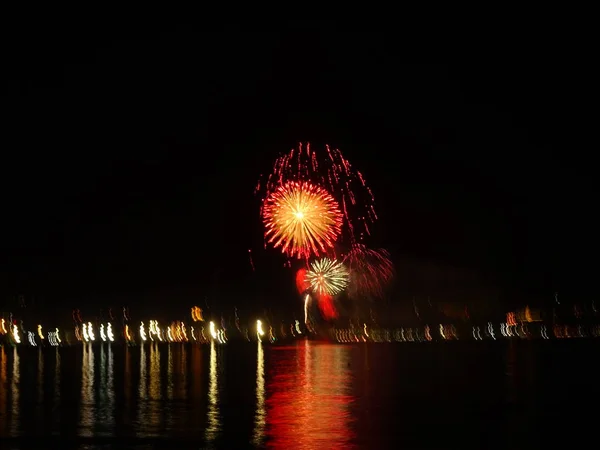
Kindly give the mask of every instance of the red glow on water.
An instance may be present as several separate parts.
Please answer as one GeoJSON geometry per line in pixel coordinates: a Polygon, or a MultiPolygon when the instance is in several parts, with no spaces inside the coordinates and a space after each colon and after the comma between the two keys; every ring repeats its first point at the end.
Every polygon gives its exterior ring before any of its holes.
{"type": "Polygon", "coordinates": [[[348,365],[351,348],[326,344],[316,344],[305,341],[291,351],[274,353],[276,358],[267,389],[271,394],[267,401],[267,446],[273,448],[348,448],[355,434],[350,427],[352,421],[349,406],[353,399],[350,393],[350,373],[348,365]]]}

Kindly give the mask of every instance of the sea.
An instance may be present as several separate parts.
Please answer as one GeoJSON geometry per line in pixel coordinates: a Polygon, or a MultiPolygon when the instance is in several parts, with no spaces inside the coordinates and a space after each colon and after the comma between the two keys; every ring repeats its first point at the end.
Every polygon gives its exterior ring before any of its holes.
{"type": "Polygon", "coordinates": [[[448,449],[452,448],[503,449],[528,449],[561,446],[597,446],[600,400],[600,339],[462,341],[341,344],[303,340],[280,343],[235,342],[198,345],[150,342],[136,346],[99,343],[62,347],[0,347],[0,449],[42,448],[105,449],[119,448],[220,449],[270,448],[293,449],[448,449]]]}

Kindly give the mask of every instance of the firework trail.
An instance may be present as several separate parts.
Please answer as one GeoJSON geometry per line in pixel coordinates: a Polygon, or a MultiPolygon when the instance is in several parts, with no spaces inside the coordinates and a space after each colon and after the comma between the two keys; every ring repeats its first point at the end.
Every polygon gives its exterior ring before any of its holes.
{"type": "Polygon", "coordinates": [[[255,272],[255,268],[252,256],[252,250],[250,249],[248,249],[249,257],[250,266],[251,266],[253,272],[255,272]]]}
{"type": "Polygon", "coordinates": [[[378,219],[374,206],[374,198],[370,188],[366,184],[363,176],[359,171],[355,171],[339,150],[326,146],[324,151],[318,152],[311,149],[310,144],[303,145],[299,144],[298,148],[294,149],[278,158],[275,162],[272,172],[264,179],[260,180],[254,191],[262,196],[263,201],[262,216],[266,200],[282,186],[291,181],[296,182],[307,182],[325,189],[339,204],[346,226],[343,231],[343,240],[349,245],[360,242],[371,233],[370,227],[378,219]]]}
{"type": "Polygon", "coordinates": [[[305,295],[304,304],[304,322],[308,327],[309,313],[308,307],[309,309],[310,295],[308,294],[305,295]]]}
{"type": "Polygon", "coordinates": [[[389,284],[394,275],[394,268],[388,252],[382,249],[375,250],[369,249],[365,246],[361,244],[356,244],[344,258],[343,261],[350,273],[348,292],[349,296],[356,299],[365,298],[379,298],[383,297],[385,287],[389,284]]]}

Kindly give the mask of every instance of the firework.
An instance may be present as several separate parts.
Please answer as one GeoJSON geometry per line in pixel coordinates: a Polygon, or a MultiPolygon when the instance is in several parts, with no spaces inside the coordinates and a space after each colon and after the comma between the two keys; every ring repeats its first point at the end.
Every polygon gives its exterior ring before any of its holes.
{"type": "Polygon", "coordinates": [[[337,203],[326,190],[306,182],[289,182],[281,186],[268,197],[264,203],[262,213],[266,231],[265,236],[274,247],[281,247],[283,253],[291,257],[295,255],[299,258],[323,254],[333,245],[340,232],[343,218],[337,203]]]}
{"type": "Polygon", "coordinates": [[[322,258],[311,263],[311,267],[306,273],[306,279],[313,291],[318,295],[327,295],[331,296],[336,295],[343,291],[348,284],[348,279],[349,275],[347,270],[341,262],[327,258],[322,258]]]}
{"type": "Polygon", "coordinates": [[[343,239],[349,245],[362,241],[364,237],[371,234],[371,226],[377,219],[374,204],[374,198],[370,189],[366,184],[361,172],[354,170],[339,150],[326,146],[324,151],[318,153],[310,148],[309,144],[304,146],[300,144],[297,149],[293,149],[276,160],[272,171],[266,178],[259,181],[255,191],[267,199],[288,182],[307,183],[324,188],[339,203],[345,224],[343,239]]]}
{"type": "Polygon", "coordinates": [[[306,292],[310,287],[310,285],[307,280],[306,277],[307,270],[304,268],[302,268],[297,271],[296,276],[296,286],[299,294],[302,294],[306,292]]]}
{"type": "Polygon", "coordinates": [[[329,295],[325,294],[318,297],[318,305],[324,319],[328,320],[332,320],[338,318],[338,313],[333,302],[333,298],[329,295]]]}
{"type": "Polygon", "coordinates": [[[361,244],[356,244],[352,249],[344,258],[343,262],[347,266],[350,273],[348,292],[351,298],[372,298],[382,297],[384,289],[392,279],[394,275],[394,268],[387,251],[382,249],[376,250],[369,249],[361,244]]]}

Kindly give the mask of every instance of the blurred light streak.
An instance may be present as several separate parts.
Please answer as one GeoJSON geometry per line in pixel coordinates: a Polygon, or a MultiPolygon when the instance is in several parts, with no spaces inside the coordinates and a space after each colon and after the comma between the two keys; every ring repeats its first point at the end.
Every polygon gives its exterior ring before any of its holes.
{"type": "Polygon", "coordinates": [[[33,346],[37,346],[37,344],[35,341],[35,335],[32,333],[34,332],[29,331],[27,334],[28,340],[30,345],[33,346]]]}
{"type": "Polygon", "coordinates": [[[20,344],[21,342],[21,341],[18,328],[17,325],[13,325],[13,331],[12,333],[15,343],[20,344]]]}
{"type": "Polygon", "coordinates": [[[496,339],[494,331],[492,322],[488,322],[488,331],[492,339],[496,340],[496,339]]]}
{"type": "Polygon", "coordinates": [[[90,322],[88,322],[87,333],[90,341],[95,341],[95,335],[93,329],[92,323],[90,322]]]}
{"type": "Polygon", "coordinates": [[[306,294],[304,302],[304,322],[308,327],[308,307],[310,299],[310,295],[308,294],[306,294]]]}
{"type": "Polygon", "coordinates": [[[217,335],[214,322],[212,321],[210,321],[209,326],[211,336],[213,340],[217,339],[217,335]]]}
{"type": "Polygon", "coordinates": [[[209,382],[208,400],[209,400],[207,415],[207,421],[208,423],[205,432],[205,437],[207,442],[211,442],[217,438],[221,430],[219,406],[218,372],[217,361],[217,349],[214,341],[212,341],[210,349],[209,382]]]}
{"type": "Polygon", "coordinates": [[[142,341],[146,341],[147,340],[147,336],[145,331],[144,324],[145,323],[141,322],[140,329],[140,339],[141,337],[142,341]]]}
{"type": "Polygon", "coordinates": [[[257,343],[257,359],[256,382],[256,405],[254,425],[253,436],[252,442],[254,446],[259,447],[262,445],[264,437],[264,433],[266,422],[265,395],[264,364],[264,355],[262,343],[257,343]]]}
{"type": "Polygon", "coordinates": [[[265,333],[262,326],[262,322],[261,320],[257,320],[256,328],[257,330],[257,338],[259,342],[263,342],[262,341],[261,337],[264,336],[265,333]]]}

